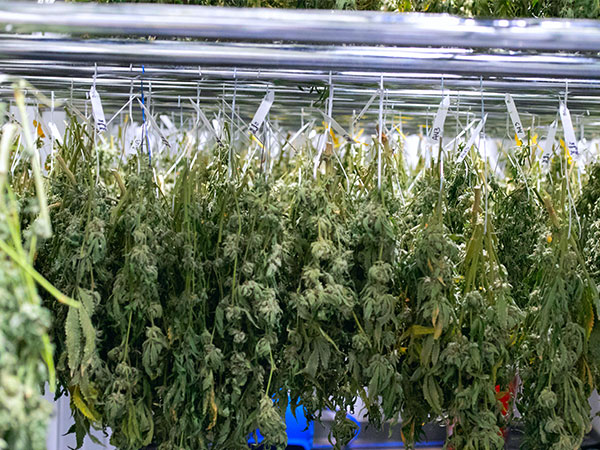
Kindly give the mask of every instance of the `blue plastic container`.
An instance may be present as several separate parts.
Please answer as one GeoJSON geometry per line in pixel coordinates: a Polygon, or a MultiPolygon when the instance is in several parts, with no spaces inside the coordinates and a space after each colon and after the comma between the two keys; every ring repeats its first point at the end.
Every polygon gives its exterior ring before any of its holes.
{"type": "MultiPolygon", "coordinates": [[[[313,446],[314,426],[312,422],[308,422],[304,414],[304,410],[302,406],[298,406],[295,411],[296,415],[295,418],[290,405],[288,405],[285,416],[286,428],[288,439],[288,446],[292,446],[299,447],[305,450],[311,450],[313,446]]],[[[258,440],[257,442],[252,435],[247,443],[251,444],[260,443],[263,439],[258,429],[256,433],[258,440]]]]}

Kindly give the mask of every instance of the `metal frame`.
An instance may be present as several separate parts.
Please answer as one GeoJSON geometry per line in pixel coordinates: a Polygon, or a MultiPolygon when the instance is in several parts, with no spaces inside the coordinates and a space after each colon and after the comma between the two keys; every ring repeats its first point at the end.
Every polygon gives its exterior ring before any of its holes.
{"type": "Polygon", "coordinates": [[[94,35],[126,35],[201,38],[228,40],[338,44],[405,46],[442,46],[465,48],[491,48],[560,51],[600,51],[600,25],[597,21],[551,19],[481,20],[429,14],[399,14],[379,12],[319,11],[222,8],[177,5],[123,4],[108,5],[61,3],[42,5],[20,2],[0,2],[0,30],[19,33],[48,32],[94,35]]]}
{"type": "Polygon", "coordinates": [[[517,53],[489,54],[476,53],[471,50],[453,49],[434,49],[377,47],[256,44],[238,43],[211,43],[167,41],[88,40],[84,41],[34,37],[0,38],[0,59],[24,58],[29,59],[128,65],[133,64],[175,65],[250,68],[309,70],[332,71],[365,71],[369,72],[426,73],[504,77],[530,76],[544,78],[600,79],[600,59],[596,56],[528,54],[517,53]]]}
{"type": "MultiPolygon", "coordinates": [[[[475,117],[481,110],[482,99],[489,114],[487,128],[505,129],[504,93],[512,92],[523,118],[536,113],[544,123],[554,118],[559,98],[564,97],[568,86],[570,110],[582,122],[600,124],[587,111],[600,105],[600,56],[581,52],[600,50],[600,23],[591,21],[545,20],[484,21],[436,15],[219,8],[175,5],[121,4],[104,5],[69,3],[44,5],[0,1],[0,58],[0,72],[28,79],[43,92],[69,98],[69,83],[75,82],[74,102],[83,103],[95,72],[105,109],[119,108],[128,97],[131,83],[141,77],[140,66],[145,65],[144,80],[154,83],[153,95],[156,110],[192,112],[190,105],[178,106],[177,98],[195,98],[198,86],[202,85],[204,108],[214,111],[224,99],[231,101],[235,85],[241,115],[252,115],[268,84],[279,93],[272,114],[294,127],[302,107],[310,107],[318,96],[298,92],[297,85],[335,85],[335,114],[346,119],[361,109],[383,80],[387,94],[386,108],[390,114],[399,110],[418,119],[406,125],[411,130],[433,115],[443,92],[460,99],[461,109],[456,118],[475,117]],[[579,51],[575,53],[538,53],[532,49],[548,51],[579,51]],[[132,36],[158,36],[163,39],[136,39],[132,36]],[[186,40],[165,39],[186,36],[186,40]],[[197,39],[218,39],[218,43],[197,39]]],[[[9,87],[0,88],[0,97],[7,98],[11,92],[9,87]]],[[[364,117],[373,121],[375,106],[364,117]]]]}

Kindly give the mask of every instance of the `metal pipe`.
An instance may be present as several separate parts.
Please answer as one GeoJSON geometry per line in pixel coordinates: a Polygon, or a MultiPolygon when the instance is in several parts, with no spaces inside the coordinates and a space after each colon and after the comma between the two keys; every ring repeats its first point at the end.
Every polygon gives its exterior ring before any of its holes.
{"type": "Polygon", "coordinates": [[[61,3],[37,5],[26,2],[2,2],[0,4],[0,30],[19,33],[48,32],[93,35],[129,35],[183,37],[253,41],[406,46],[443,46],[465,48],[491,48],[563,51],[600,51],[600,23],[592,20],[528,19],[502,20],[480,20],[444,15],[341,11],[305,11],[295,10],[224,8],[178,5],[120,4],[102,5],[94,4],[61,3]]]}
{"type": "MultiPolygon", "coordinates": [[[[74,78],[91,78],[97,70],[98,82],[113,85],[120,80],[129,84],[132,77],[137,77],[141,72],[141,68],[133,67],[98,65],[97,69],[92,65],[71,64],[48,61],[6,60],[0,62],[0,73],[26,77],[45,77],[55,80],[56,84],[69,83],[74,78]]],[[[359,86],[370,85],[376,86],[382,74],[389,85],[424,87],[439,87],[442,75],[444,75],[444,84],[450,88],[479,89],[479,78],[475,76],[449,76],[445,74],[381,72],[361,72],[343,71],[331,75],[335,84],[346,83],[359,86]]],[[[243,80],[247,83],[256,82],[272,82],[322,84],[327,83],[329,75],[326,71],[260,69],[244,69],[215,67],[202,69],[202,79],[221,82],[243,80]]],[[[493,89],[505,92],[523,91],[552,95],[565,90],[565,79],[544,79],[533,77],[505,78],[483,79],[484,90],[493,89]]],[[[180,81],[199,81],[198,67],[163,67],[145,66],[145,78],[172,84],[187,89],[180,81]]],[[[575,94],[587,92],[600,92],[600,82],[596,80],[587,80],[569,80],[569,92],[575,94]]]]}
{"type": "Polygon", "coordinates": [[[534,55],[514,53],[496,54],[481,54],[466,50],[377,47],[309,46],[163,41],[134,42],[121,40],[81,41],[35,38],[0,38],[0,59],[24,58],[76,62],[116,64],[195,65],[222,66],[242,68],[294,69],[307,70],[391,72],[412,73],[427,73],[507,77],[533,76],[541,78],[551,78],[600,79],[600,60],[593,56],[563,55],[534,55]]]}
{"type": "MultiPolygon", "coordinates": [[[[145,79],[153,82],[156,90],[167,90],[171,92],[181,92],[196,91],[198,82],[203,88],[221,90],[223,86],[232,88],[233,74],[232,69],[213,69],[203,72],[203,78],[199,80],[197,74],[181,69],[147,67],[145,79]]],[[[44,64],[15,68],[11,66],[5,68],[0,62],[0,72],[14,76],[27,78],[33,85],[38,86],[42,83],[46,86],[70,86],[71,82],[84,87],[89,86],[94,80],[95,68],[44,64]]],[[[565,84],[563,80],[504,79],[506,80],[486,80],[483,84],[485,96],[502,98],[506,92],[514,93],[516,97],[533,101],[543,101],[563,95],[565,84]]],[[[287,91],[296,95],[305,95],[309,93],[306,89],[304,93],[299,89],[302,85],[298,81],[304,75],[300,73],[298,78],[282,79],[280,73],[276,71],[266,74],[265,78],[256,79],[251,76],[257,76],[260,71],[248,71],[236,70],[237,79],[246,79],[245,83],[238,87],[240,92],[259,92],[261,97],[268,85],[272,85],[279,91],[287,91]]],[[[421,78],[417,77],[399,78],[385,79],[389,92],[394,95],[422,98],[437,98],[441,95],[439,78],[421,78]]],[[[131,81],[137,79],[136,73],[126,74],[119,67],[99,66],[96,84],[109,92],[122,90],[128,91],[131,81]]],[[[347,93],[352,96],[363,95],[368,99],[375,92],[376,88],[373,78],[365,78],[362,83],[356,83],[357,78],[348,73],[341,72],[338,79],[332,77],[339,87],[338,92],[347,93]]],[[[582,96],[592,100],[599,99],[600,83],[591,79],[569,83],[570,98],[582,96]]],[[[460,91],[465,100],[479,95],[472,79],[446,79],[444,86],[452,91],[460,91]]],[[[317,73],[314,78],[308,79],[310,85],[314,87],[317,73]]],[[[260,70],[261,78],[266,72],[260,70]]]]}
{"type": "MultiPolygon", "coordinates": [[[[389,96],[387,104],[389,108],[399,108],[407,114],[414,116],[425,114],[426,109],[438,103],[440,94],[439,90],[396,89],[388,85],[389,96]]],[[[301,92],[295,85],[278,85],[271,87],[276,93],[277,100],[273,108],[273,116],[295,117],[301,106],[308,107],[318,97],[318,93],[301,92]]],[[[186,97],[194,97],[196,90],[196,82],[177,83],[160,81],[155,83],[154,96],[158,110],[175,110],[180,109],[174,100],[181,96],[186,97]]],[[[374,91],[371,87],[349,86],[340,85],[336,91],[336,104],[335,113],[337,117],[351,114],[358,104],[363,105],[374,91]]],[[[522,114],[533,113],[539,114],[543,120],[556,115],[557,96],[526,93],[514,95],[522,114]]],[[[128,81],[124,79],[98,79],[97,86],[107,111],[115,111],[129,98],[128,81]]],[[[229,84],[224,85],[214,80],[204,80],[202,84],[202,95],[201,102],[208,110],[219,109],[221,96],[228,100],[233,94],[233,85],[229,84]]],[[[252,84],[238,86],[238,103],[244,116],[252,115],[266,88],[264,84],[252,84]]],[[[505,116],[504,91],[484,91],[486,109],[490,114],[489,120],[503,124],[505,116]]],[[[59,78],[45,77],[33,77],[29,80],[40,90],[48,96],[53,90],[59,99],[69,98],[69,86],[59,78]]],[[[600,97],[592,96],[572,95],[570,99],[570,107],[573,114],[583,114],[586,110],[596,108],[600,101],[600,97]]],[[[480,101],[480,93],[475,91],[455,91],[445,85],[445,92],[454,98],[460,95],[464,114],[470,107],[477,108],[480,101]]],[[[75,79],[74,98],[78,101],[85,101],[84,93],[88,91],[92,81],[91,77],[75,79]]],[[[5,89],[0,89],[0,97],[13,95],[8,84],[5,89]]],[[[376,111],[367,111],[367,116],[375,117],[376,111]]]]}

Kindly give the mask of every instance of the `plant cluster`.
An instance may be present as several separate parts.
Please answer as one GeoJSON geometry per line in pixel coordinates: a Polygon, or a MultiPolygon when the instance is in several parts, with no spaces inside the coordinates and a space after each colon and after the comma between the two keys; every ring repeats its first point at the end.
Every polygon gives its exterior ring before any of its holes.
{"type": "MultiPolygon", "coordinates": [[[[20,208],[20,216],[6,213],[1,245],[9,304],[1,307],[18,321],[17,306],[27,297],[37,309],[25,343],[0,354],[0,367],[33,367],[38,371],[26,381],[35,384],[47,379],[34,336],[44,342],[46,367],[52,367],[48,344],[53,343],[58,392],[70,397],[78,445],[94,430],[112,429],[111,443],[120,449],[136,450],[152,444],[161,449],[246,449],[249,436],[259,430],[265,445],[283,449],[287,441],[284,418],[287,405],[302,405],[308,417],[316,421],[327,408],[336,413],[329,440],[340,449],[356,435],[356,424],[346,416],[360,398],[372,427],[400,419],[406,446],[414,447],[426,422],[442,420],[448,432],[447,449],[501,449],[507,427],[520,422],[527,433],[523,449],[576,449],[591,425],[588,397],[600,379],[597,284],[600,280],[600,169],[595,165],[581,178],[571,160],[556,155],[549,174],[542,177],[538,163],[526,160],[518,167],[507,167],[503,180],[490,173],[474,149],[462,164],[440,150],[429,166],[411,174],[403,165],[401,141],[375,140],[369,149],[350,143],[327,144],[318,161],[312,144],[268,157],[257,144],[239,154],[220,142],[190,151],[189,138],[181,139],[181,153],[150,157],[141,149],[130,157],[95,138],[89,123],[72,116],[62,142],[58,142],[47,184],[49,232],[43,226],[36,180],[22,163],[7,175],[2,207],[20,208]],[[30,289],[31,281],[17,280],[20,268],[57,288],[43,294],[45,310],[37,297],[21,296],[19,289],[30,289]],[[376,153],[380,152],[383,170],[380,178],[376,153]]],[[[14,345],[15,327],[1,328],[0,345],[14,345]]],[[[23,439],[38,439],[39,427],[19,429],[23,439]]],[[[1,427],[11,418],[0,412],[0,438],[15,439],[1,427]]],[[[23,418],[45,414],[35,404],[23,418]]],[[[518,150],[524,154],[532,152],[527,143],[518,150]]]]}
{"type": "MultiPolygon", "coordinates": [[[[47,425],[53,406],[40,395],[40,387],[47,383],[52,391],[55,387],[55,373],[51,335],[51,314],[43,305],[37,285],[41,285],[48,293],[48,301],[58,301],[75,310],[79,306],[59,292],[33,268],[35,256],[40,242],[49,236],[50,224],[41,178],[40,166],[33,154],[33,142],[29,141],[23,150],[26,170],[36,186],[34,198],[19,198],[8,179],[10,153],[17,126],[13,124],[4,124],[4,105],[0,104],[0,359],[0,449],[21,450],[41,450],[46,448],[46,437],[47,425]],[[35,217],[30,221],[21,221],[26,217],[35,217]]],[[[24,116],[25,110],[23,94],[17,90],[17,102],[24,116]]]]}

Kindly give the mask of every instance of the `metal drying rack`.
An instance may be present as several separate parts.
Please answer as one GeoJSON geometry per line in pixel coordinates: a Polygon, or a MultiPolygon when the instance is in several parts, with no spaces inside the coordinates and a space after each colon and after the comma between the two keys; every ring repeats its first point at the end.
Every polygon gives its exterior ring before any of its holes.
{"type": "MultiPolygon", "coordinates": [[[[458,121],[479,114],[482,100],[488,117],[486,128],[504,131],[506,120],[504,93],[512,93],[524,121],[535,115],[538,124],[549,124],[555,116],[559,98],[567,96],[570,110],[590,131],[600,130],[600,119],[593,116],[600,103],[600,22],[584,20],[478,20],[441,15],[401,14],[379,12],[305,11],[224,8],[176,5],[55,3],[51,5],[0,1],[0,74],[26,78],[41,91],[82,103],[95,75],[106,109],[116,110],[130,94],[132,80],[143,79],[151,89],[152,107],[165,111],[194,110],[180,98],[198,98],[209,112],[219,109],[224,102],[231,102],[235,93],[240,115],[249,118],[268,87],[277,93],[272,115],[278,117],[282,125],[297,129],[298,117],[313,105],[331,81],[335,87],[333,97],[334,115],[348,121],[385,85],[385,110],[417,118],[406,125],[409,129],[432,117],[443,93],[453,98],[452,112],[458,121]]],[[[376,120],[379,104],[375,101],[362,117],[367,122],[376,120]]],[[[0,97],[10,98],[10,85],[0,83],[0,97]]]]}

